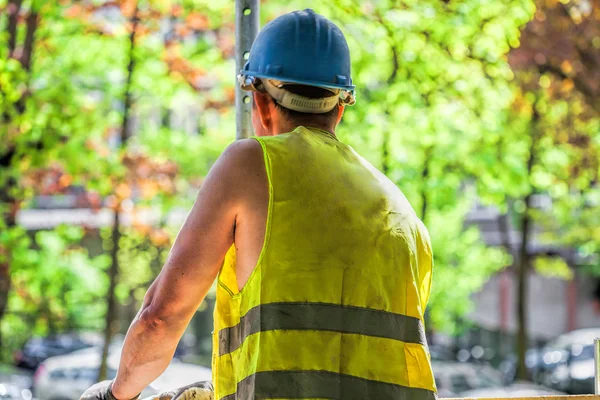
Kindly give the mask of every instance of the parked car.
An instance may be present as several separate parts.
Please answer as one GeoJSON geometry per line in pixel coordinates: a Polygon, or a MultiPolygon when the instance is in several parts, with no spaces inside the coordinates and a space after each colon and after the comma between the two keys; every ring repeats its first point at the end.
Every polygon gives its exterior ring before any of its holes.
{"type": "Polygon", "coordinates": [[[57,356],[67,354],[77,350],[95,346],[100,346],[102,343],[102,335],[94,333],[69,333],[67,334],[61,334],[44,337],[34,337],[27,341],[22,349],[14,353],[14,362],[17,367],[34,370],[40,365],[39,364],[49,357],[57,356]]]}
{"type": "Polygon", "coordinates": [[[527,382],[518,382],[506,387],[498,387],[470,390],[461,393],[461,396],[477,398],[527,398],[535,396],[560,396],[566,394],[561,392],[552,390],[546,387],[527,382]]]}
{"type": "Polygon", "coordinates": [[[31,389],[32,383],[32,379],[31,372],[13,367],[8,365],[0,365],[0,399],[5,400],[32,400],[32,394],[31,389]]]}
{"type": "Polygon", "coordinates": [[[456,361],[456,355],[447,347],[440,345],[433,344],[429,346],[429,350],[432,360],[437,361],[456,361]]]}
{"type": "Polygon", "coordinates": [[[594,394],[594,351],[593,344],[595,338],[600,337],[600,329],[581,329],[564,334],[549,343],[542,351],[543,368],[536,380],[537,382],[554,389],[572,394],[594,394]]]}
{"type": "MultiPolygon", "coordinates": [[[[48,358],[40,366],[34,375],[33,390],[34,396],[40,400],[78,400],[83,392],[97,381],[101,355],[101,348],[89,348],[66,355],[48,358]]],[[[142,397],[150,396],[162,391],[173,389],[198,381],[211,380],[211,370],[205,367],[184,363],[174,360],[169,366],[166,371],[142,392],[142,397]]],[[[117,370],[121,352],[121,346],[111,346],[107,362],[108,370],[108,379],[114,378],[117,370]]]]}
{"type": "MultiPolygon", "coordinates": [[[[541,349],[535,348],[530,348],[526,353],[525,362],[529,378],[536,382],[540,382],[540,375],[544,370],[545,368],[543,360],[543,353],[541,349]]],[[[501,362],[498,368],[505,376],[505,382],[508,384],[517,381],[517,372],[518,360],[516,354],[508,354],[501,362]]]]}
{"type": "MultiPolygon", "coordinates": [[[[94,347],[101,347],[104,342],[104,338],[102,334],[94,332],[85,332],[83,333],[70,333],[53,335],[46,337],[34,337],[27,341],[21,350],[16,352],[13,356],[15,365],[21,368],[35,370],[46,358],[68,354],[74,351],[94,347]]],[[[195,343],[195,338],[193,335],[186,333],[176,348],[175,357],[179,359],[185,358],[193,352],[195,343]]],[[[112,344],[122,344],[124,340],[124,335],[119,334],[112,338],[112,344]]]]}
{"type": "Polygon", "coordinates": [[[462,396],[462,393],[470,390],[488,388],[498,388],[503,386],[503,376],[501,372],[489,366],[485,365],[455,362],[433,362],[432,366],[439,397],[449,397],[462,396]]]}

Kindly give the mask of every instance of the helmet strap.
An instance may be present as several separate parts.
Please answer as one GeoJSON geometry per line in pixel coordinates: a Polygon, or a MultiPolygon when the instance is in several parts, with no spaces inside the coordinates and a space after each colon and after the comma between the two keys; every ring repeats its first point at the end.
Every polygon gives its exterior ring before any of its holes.
{"type": "Polygon", "coordinates": [[[333,93],[332,96],[321,98],[310,98],[289,91],[284,88],[282,82],[268,79],[263,79],[261,82],[264,89],[278,104],[285,108],[295,111],[306,113],[320,114],[330,112],[340,101],[339,90],[331,89],[326,89],[333,93]]]}

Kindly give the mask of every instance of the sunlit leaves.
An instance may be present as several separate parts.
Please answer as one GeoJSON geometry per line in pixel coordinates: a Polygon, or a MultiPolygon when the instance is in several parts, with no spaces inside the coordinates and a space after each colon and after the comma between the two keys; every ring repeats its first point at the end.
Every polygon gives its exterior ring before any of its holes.
{"type": "MultiPolygon", "coordinates": [[[[570,13],[578,10],[578,3],[567,2],[548,4],[539,1],[540,5],[535,17],[524,30],[522,47],[511,52],[510,61],[516,73],[515,82],[520,88],[511,117],[520,129],[507,130],[507,141],[514,146],[525,147],[527,142],[534,153],[533,165],[525,176],[527,156],[511,157],[511,164],[521,170],[520,180],[528,185],[521,185],[520,196],[530,193],[544,193],[550,196],[553,207],[543,210],[534,210],[531,214],[535,221],[546,230],[541,240],[556,247],[565,247],[585,256],[571,261],[582,265],[596,258],[597,247],[594,243],[593,215],[598,214],[598,206],[586,200],[590,194],[595,192],[600,171],[600,148],[597,141],[600,136],[598,108],[600,93],[594,90],[600,59],[594,53],[583,50],[593,48],[593,38],[598,32],[598,15],[578,14],[579,22],[575,21],[570,13]]],[[[541,273],[554,273],[561,277],[568,278],[563,261],[557,258],[535,260],[536,269],[541,273]]],[[[594,8],[600,7],[600,2],[584,2],[594,8]]],[[[510,158],[507,153],[503,158],[505,165],[510,158]]]]}
{"type": "Polygon", "coordinates": [[[41,333],[79,326],[83,328],[96,328],[101,323],[100,314],[90,313],[88,308],[105,292],[107,283],[102,271],[109,263],[105,256],[90,258],[85,250],[78,245],[84,233],[81,228],[62,226],[53,231],[39,231],[33,241],[19,228],[13,228],[11,260],[11,273],[13,285],[13,295],[9,300],[7,324],[2,326],[4,333],[11,333],[12,325],[11,315],[27,314],[36,321],[36,331],[41,333]],[[33,243],[35,247],[29,247],[33,243]]]}
{"type": "MultiPolygon", "coordinates": [[[[8,58],[5,45],[0,46],[0,131],[0,155],[10,154],[7,168],[0,170],[0,188],[15,197],[12,204],[2,204],[2,211],[16,212],[20,205],[28,206],[35,195],[52,195],[66,193],[74,188],[85,188],[90,208],[107,207],[135,215],[139,206],[148,206],[160,225],[164,225],[167,213],[175,206],[188,207],[195,198],[194,193],[211,164],[234,135],[232,60],[226,59],[231,54],[233,14],[230,6],[213,2],[140,1],[131,91],[132,107],[128,133],[134,137],[125,148],[118,150],[123,116],[125,85],[129,60],[127,50],[135,1],[66,1],[40,3],[40,21],[35,37],[32,68],[28,72],[17,60],[8,58]],[[182,113],[187,125],[176,124],[182,113]],[[171,120],[168,113],[181,113],[171,120]],[[197,119],[192,125],[188,114],[197,119]]],[[[17,335],[27,327],[38,334],[76,328],[100,328],[104,311],[103,298],[107,290],[105,270],[111,260],[106,255],[90,258],[84,250],[73,247],[81,238],[68,231],[42,232],[33,241],[21,228],[5,229],[2,220],[0,234],[0,258],[10,263],[14,283],[10,301],[11,312],[2,323],[6,334],[17,335]],[[37,313],[33,309],[35,303],[49,303],[37,313]],[[31,319],[13,319],[22,312],[31,315],[31,319]],[[42,266],[44,258],[53,259],[42,266]]],[[[166,228],[144,228],[145,224],[137,221],[124,229],[119,257],[124,270],[130,267],[132,275],[124,274],[117,291],[121,301],[126,301],[122,294],[133,290],[137,292],[156,276],[165,256],[155,249],[167,249],[174,233],[166,228]]],[[[0,44],[6,44],[7,37],[3,18],[0,24],[0,44]]],[[[19,345],[27,336],[8,336],[17,340],[9,346],[19,345]]],[[[22,10],[23,18],[30,10],[25,6],[22,10]]],[[[88,234],[92,237],[98,233],[91,229],[88,234]]]]}
{"type": "Polygon", "coordinates": [[[573,272],[565,260],[559,257],[540,257],[535,257],[534,263],[534,267],[537,273],[543,276],[548,277],[553,277],[568,280],[573,278],[573,272]]]}
{"type": "Polygon", "coordinates": [[[487,247],[482,241],[476,227],[465,230],[462,224],[470,203],[466,202],[442,212],[433,211],[430,216],[428,227],[431,235],[434,252],[435,263],[434,270],[434,280],[430,302],[430,315],[435,327],[448,332],[453,332],[461,328],[458,322],[472,310],[472,304],[467,295],[476,292],[489,278],[492,274],[510,264],[510,259],[501,249],[487,247]]]}

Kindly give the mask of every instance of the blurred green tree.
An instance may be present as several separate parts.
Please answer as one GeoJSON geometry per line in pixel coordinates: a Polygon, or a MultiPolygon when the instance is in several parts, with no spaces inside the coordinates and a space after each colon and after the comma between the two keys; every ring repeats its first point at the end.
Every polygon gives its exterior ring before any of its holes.
{"type": "MultiPolygon", "coordinates": [[[[155,260],[146,256],[157,253],[146,244],[151,243],[161,249],[167,248],[173,233],[162,226],[148,228],[149,224],[136,222],[135,213],[146,213],[159,220],[166,220],[168,211],[175,207],[188,207],[203,175],[233,135],[233,114],[228,106],[233,92],[231,85],[218,84],[226,73],[232,46],[232,29],[221,18],[228,7],[208,4],[140,2],[140,19],[144,21],[134,31],[132,16],[136,3],[131,1],[107,2],[64,1],[57,3],[18,1],[0,2],[4,33],[0,38],[3,42],[0,75],[2,79],[1,132],[3,225],[9,227],[2,239],[0,322],[10,295],[11,303],[18,304],[26,292],[10,290],[13,263],[20,257],[13,243],[21,236],[24,252],[34,245],[15,224],[16,212],[37,195],[63,193],[76,186],[85,186],[92,208],[107,206],[119,217],[134,220],[125,227],[118,220],[105,251],[113,255],[108,288],[99,280],[105,295],[142,282],[119,281],[119,261],[132,249],[125,244],[137,237],[140,243],[136,264],[145,266],[149,281],[156,275],[155,260]],[[189,127],[177,126],[178,118],[170,118],[185,106],[186,112],[197,119],[189,127]],[[210,70],[196,65],[217,64],[210,70]],[[17,38],[27,38],[25,45],[19,45],[17,38]]],[[[34,273],[20,287],[39,286],[34,273]]],[[[55,327],[59,330],[81,327],[62,324],[55,327]]],[[[3,332],[15,335],[10,325],[3,325],[3,332]]],[[[112,334],[113,311],[106,324],[112,334]]],[[[48,330],[35,329],[38,335],[48,330]]],[[[117,295],[117,301],[129,301],[117,295]]]]}
{"type": "MultiPolygon", "coordinates": [[[[11,264],[12,289],[8,311],[3,321],[5,330],[26,338],[33,332],[44,335],[76,329],[98,330],[103,324],[102,314],[97,306],[98,302],[107,293],[102,276],[110,261],[108,257],[103,255],[92,258],[88,256],[87,250],[82,248],[79,244],[84,234],[83,228],[72,226],[59,226],[53,231],[38,231],[33,240],[23,232],[17,232],[17,228],[3,232],[4,240],[10,242],[12,247],[11,264]]],[[[6,342],[8,348],[22,343],[6,342]]]]}
{"type": "Polygon", "coordinates": [[[596,0],[576,2],[540,0],[534,17],[523,31],[521,46],[511,51],[509,61],[516,74],[516,94],[507,123],[510,128],[498,144],[498,172],[513,215],[521,237],[516,265],[517,273],[517,311],[518,323],[517,346],[520,378],[526,379],[525,353],[529,344],[527,330],[528,275],[533,265],[542,273],[571,278],[575,260],[568,247],[594,249],[588,244],[593,242],[593,227],[582,241],[582,217],[599,213],[598,204],[589,200],[597,189],[599,169],[600,107],[600,51],[600,2],[596,0]],[[536,239],[563,248],[558,258],[532,254],[532,241],[536,239]],[[534,204],[534,199],[545,197],[551,202],[548,206],[534,204]],[[534,227],[545,230],[545,234],[536,234],[534,227]]]}
{"type": "MultiPolygon", "coordinates": [[[[57,52],[64,37],[56,34],[63,30],[83,34],[83,29],[79,24],[61,19],[58,5],[37,1],[6,0],[0,3],[1,14],[0,25],[0,228],[5,234],[0,246],[0,323],[3,318],[8,302],[11,285],[11,265],[14,257],[18,257],[11,245],[11,240],[23,233],[16,225],[16,215],[21,206],[31,199],[33,193],[42,186],[49,189],[45,182],[27,178],[28,176],[61,160],[73,169],[87,170],[94,164],[95,154],[85,146],[85,140],[98,133],[96,121],[102,120],[101,116],[88,108],[88,102],[71,74],[64,74],[64,53],[57,52]]],[[[58,193],[65,188],[70,180],[68,176],[66,180],[58,181],[49,192],[58,193]]],[[[70,72],[77,75],[82,66],[72,62],[70,72]]]]}

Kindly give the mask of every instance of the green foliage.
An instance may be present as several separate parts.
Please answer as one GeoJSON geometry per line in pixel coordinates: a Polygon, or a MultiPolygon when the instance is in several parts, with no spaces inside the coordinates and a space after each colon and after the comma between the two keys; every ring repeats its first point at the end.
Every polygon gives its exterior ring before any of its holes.
{"type": "MultiPolygon", "coordinates": [[[[11,168],[2,170],[5,179],[10,176],[18,180],[33,168],[43,167],[60,160],[67,170],[75,171],[78,178],[86,176],[86,172],[96,171],[96,178],[105,175],[96,153],[86,145],[89,139],[102,137],[105,121],[106,110],[96,107],[90,103],[93,86],[88,86],[102,69],[102,62],[89,63],[89,60],[103,60],[100,50],[112,55],[115,51],[102,46],[98,37],[87,35],[82,21],[66,18],[59,12],[62,7],[48,4],[40,8],[40,23],[36,33],[35,57],[30,71],[26,71],[20,63],[6,54],[3,46],[2,62],[9,66],[6,71],[11,75],[5,79],[11,83],[8,87],[9,91],[0,90],[0,96],[7,101],[0,102],[0,113],[9,116],[9,122],[0,125],[0,137],[4,152],[11,150],[16,151],[11,168]],[[22,111],[17,105],[24,102],[22,111]]],[[[19,191],[31,188],[18,187],[19,191]]]]}
{"type": "Polygon", "coordinates": [[[543,257],[539,256],[534,261],[534,268],[541,276],[560,278],[565,280],[569,280],[573,278],[573,273],[569,266],[562,258],[556,257],[543,257]]]}
{"type": "MultiPolygon", "coordinates": [[[[179,1],[166,6],[164,2],[140,2],[141,21],[135,45],[129,131],[136,136],[124,149],[117,150],[124,114],[125,79],[127,75],[130,26],[127,19],[127,3],[121,8],[96,2],[42,2],[36,7],[24,1],[18,25],[17,52],[9,53],[7,44],[10,39],[7,14],[0,16],[0,155],[7,164],[0,171],[0,196],[13,204],[1,204],[2,214],[26,204],[36,195],[60,193],[71,185],[80,186],[106,197],[109,205],[119,201],[132,205],[146,204],[162,219],[173,206],[189,207],[201,178],[234,135],[232,107],[224,106],[234,81],[223,86],[233,61],[217,46],[211,23],[218,31],[215,16],[230,13],[229,7],[187,3],[169,33],[177,40],[167,40],[159,28],[179,1]],[[212,22],[204,27],[197,25],[196,40],[180,40],[172,32],[200,10],[207,12],[212,22]],[[152,118],[185,109],[186,113],[202,116],[195,123],[200,135],[189,134],[170,123],[169,118],[152,118]],[[18,55],[28,50],[23,40],[27,30],[24,21],[33,12],[39,13],[30,67],[18,55]],[[64,178],[58,186],[55,176],[45,177],[49,171],[60,171],[64,178]],[[149,187],[149,194],[137,195],[149,187]]],[[[8,311],[2,322],[3,343],[8,351],[32,333],[41,334],[72,329],[102,328],[107,282],[105,269],[110,262],[108,253],[90,260],[83,250],[73,246],[83,238],[63,228],[38,234],[33,242],[21,228],[4,229],[5,219],[0,220],[0,260],[10,264],[11,287],[8,311]]],[[[156,243],[132,227],[123,230],[118,257],[126,273],[116,289],[119,300],[125,303],[128,292],[137,286],[136,300],[140,300],[139,290],[156,276],[164,257],[164,241],[156,243]]]]}
{"type": "Polygon", "coordinates": [[[477,291],[489,278],[493,274],[511,263],[508,255],[500,249],[488,247],[481,239],[478,229],[473,227],[464,230],[463,221],[471,203],[464,202],[457,207],[446,211],[433,211],[430,215],[428,227],[431,233],[435,264],[434,269],[434,278],[429,308],[431,321],[436,329],[451,333],[458,333],[462,327],[459,322],[472,310],[472,304],[468,296],[477,291]]]}
{"type": "Polygon", "coordinates": [[[559,239],[561,243],[575,249],[576,256],[579,264],[584,267],[584,271],[594,276],[600,276],[600,189],[596,188],[592,188],[579,192],[572,191],[568,197],[564,198],[556,204],[554,215],[561,224],[564,233],[559,239]]]}
{"type": "Polygon", "coordinates": [[[171,242],[171,237],[165,230],[151,229],[143,230],[130,228],[123,230],[120,240],[119,262],[123,267],[123,273],[121,278],[117,287],[117,297],[122,304],[126,304],[130,301],[132,296],[136,303],[141,303],[146,290],[154,279],[158,274],[167,257],[171,242]]]}
{"type": "Polygon", "coordinates": [[[3,320],[2,333],[9,338],[7,348],[13,348],[22,344],[31,334],[40,335],[74,329],[99,329],[103,322],[103,303],[98,301],[105,295],[107,281],[103,272],[111,261],[104,255],[91,258],[86,250],[79,245],[84,233],[81,228],[72,226],[60,226],[51,231],[40,231],[35,234],[33,239],[22,229],[17,227],[3,232],[2,243],[11,243],[11,268],[12,288],[9,299],[7,314],[3,320]]]}
{"type": "MultiPolygon", "coordinates": [[[[497,196],[488,189],[496,187],[502,188],[504,196],[519,229],[522,218],[527,215],[542,232],[536,238],[547,245],[570,248],[583,253],[588,259],[598,253],[597,239],[594,235],[594,220],[599,211],[599,204],[593,200],[598,172],[598,146],[593,144],[600,136],[598,125],[599,118],[595,115],[585,115],[585,107],[580,97],[573,93],[565,97],[539,87],[527,90],[526,83],[520,82],[524,87],[515,90],[515,100],[512,108],[504,112],[507,127],[505,135],[497,145],[498,153],[493,169],[497,185],[481,186],[480,193],[497,196]],[[526,207],[525,198],[533,195],[545,196],[546,205],[540,204],[526,207]]],[[[538,257],[533,266],[540,274],[570,279],[572,272],[564,259],[538,257]]],[[[543,74],[548,81],[547,85],[560,86],[560,81],[543,74]]],[[[517,78],[521,80],[528,79],[525,73],[518,73],[517,78]]]]}

